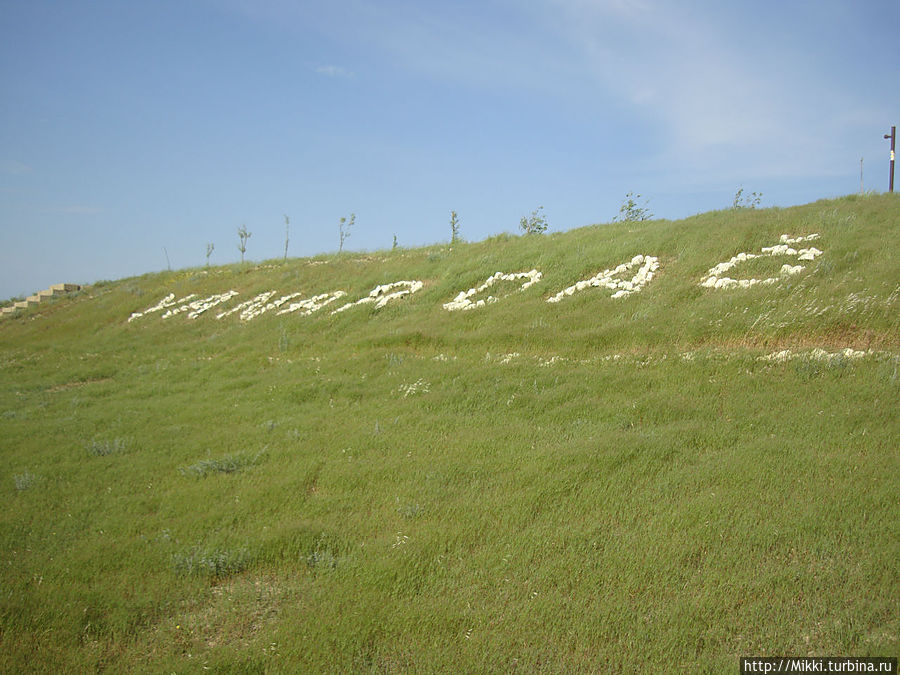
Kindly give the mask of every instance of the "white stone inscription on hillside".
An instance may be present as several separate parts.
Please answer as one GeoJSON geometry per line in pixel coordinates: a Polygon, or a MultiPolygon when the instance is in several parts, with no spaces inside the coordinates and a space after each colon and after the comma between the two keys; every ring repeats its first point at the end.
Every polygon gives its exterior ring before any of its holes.
{"type": "Polygon", "coordinates": [[[171,307],[184,303],[196,297],[196,294],[191,294],[179,300],[175,300],[175,293],[171,293],[166,296],[158,303],[151,307],[146,309],[142,312],[135,312],[130,315],[128,322],[141,317],[147,314],[153,313],[171,307]]]}
{"type": "Polygon", "coordinates": [[[781,235],[779,244],[769,247],[762,247],[760,254],[740,253],[729,260],[718,264],[709,270],[700,282],[701,286],[709,288],[748,288],[759,284],[764,285],[771,285],[786,277],[799,273],[804,269],[804,265],[795,265],[783,264],[779,276],[763,279],[745,279],[737,280],[724,275],[730,270],[742,262],[756,258],[768,256],[795,256],[798,261],[812,261],[824,252],[814,247],[795,249],[792,245],[815,240],[819,238],[819,234],[815,233],[806,236],[792,238],[785,234],[781,235]]]}
{"type": "Polygon", "coordinates": [[[190,302],[171,309],[164,314],[161,318],[166,319],[184,312],[188,312],[188,319],[194,319],[213,307],[226,301],[237,295],[237,291],[232,290],[225,293],[217,294],[201,299],[190,302]]]}
{"type": "MultiPolygon", "coordinates": [[[[778,244],[761,248],[759,253],[741,253],[713,267],[701,278],[700,285],[709,288],[751,287],[757,285],[771,285],[787,277],[801,272],[806,268],[801,264],[783,264],[777,277],[762,279],[734,279],[725,275],[740,263],[757,258],[781,256],[794,257],[798,263],[814,260],[824,252],[814,247],[797,248],[801,244],[819,239],[819,233],[794,238],[783,233],[778,244]]],[[[607,269],[588,279],[584,279],[546,299],[550,303],[557,303],[566,297],[588,288],[605,288],[612,291],[611,298],[618,299],[638,292],[652,280],[660,265],[658,257],[640,254],[612,269],[607,269]]],[[[300,300],[302,292],[290,293],[274,299],[278,291],[270,290],[215,315],[219,320],[237,313],[242,321],[249,321],[271,310],[281,315],[297,312],[302,316],[309,316],[346,295],[345,291],[337,290],[300,300]]],[[[492,275],[481,285],[461,292],[451,301],[442,305],[446,311],[468,311],[496,302],[505,295],[496,297],[488,292],[498,282],[522,282],[518,290],[523,291],[542,280],[542,272],[534,269],[526,272],[507,273],[499,272],[492,275]]],[[[171,292],[155,305],[130,315],[128,322],[149,314],[166,310],[163,319],[186,313],[189,319],[194,319],[214,307],[230,300],[240,293],[233,290],[199,299],[195,293],[178,299],[171,292]]],[[[419,292],[425,286],[421,280],[403,280],[377,286],[364,297],[336,308],[330,314],[338,314],[358,305],[371,304],[378,310],[396,299],[419,292]]]]}
{"type": "Polygon", "coordinates": [[[382,308],[390,301],[406,295],[410,295],[422,289],[424,285],[423,282],[417,280],[409,281],[404,280],[377,286],[368,295],[353,303],[348,303],[338,308],[331,312],[332,315],[346,310],[357,305],[373,303],[376,309],[382,308]]]}
{"type": "Polygon", "coordinates": [[[528,279],[518,290],[523,291],[542,279],[542,273],[533,269],[527,272],[509,273],[497,272],[486,280],[483,284],[476,288],[471,288],[467,291],[462,291],[450,302],[443,304],[443,308],[449,311],[469,310],[484,306],[489,303],[497,302],[498,298],[491,295],[473,302],[472,297],[485,291],[499,281],[517,281],[521,279],[528,279]]]}
{"type": "Polygon", "coordinates": [[[240,311],[240,319],[246,321],[252,319],[266,311],[266,303],[276,294],[275,290],[264,292],[259,294],[250,300],[245,301],[230,309],[216,315],[216,319],[222,319],[240,311]]]}
{"type": "Polygon", "coordinates": [[[308,316],[347,294],[343,291],[338,290],[333,292],[320,294],[308,299],[290,303],[288,307],[277,312],[277,315],[281,315],[294,312],[301,310],[301,316],[308,316]]]}
{"type": "Polygon", "coordinates": [[[636,255],[630,262],[621,264],[615,268],[602,271],[590,279],[582,280],[546,300],[551,303],[557,303],[565,297],[590,287],[606,288],[614,291],[610,298],[617,299],[638,292],[652,280],[655,272],[659,267],[658,258],[653,256],[636,255]],[[628,274],[635,266],[641,266],[630,280],[623,279],[620,275],[628,274]]]}

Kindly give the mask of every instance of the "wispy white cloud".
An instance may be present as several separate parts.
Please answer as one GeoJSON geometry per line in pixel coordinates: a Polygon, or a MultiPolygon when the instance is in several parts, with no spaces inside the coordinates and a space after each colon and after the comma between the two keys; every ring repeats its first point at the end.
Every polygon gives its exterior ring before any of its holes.
{"type": "Polygon", "coordinates": [[[104,209],[100,207],[83,205],[66,205],[66,206],[46,208],[45,212],[66,215],[97,215],[103,213],[104,209]]]}
{"type": "MultiPolygon", "coordinates": [[[[597,124],[631,140],[653,137],[655,148],[645,165],[673,167],[688,180],[717,176],[732,182],[735,176],[807,177],[828,175],[845,163],[855,138],[886,113],[873,104],[874,97],[839,70],[847,47],[836,44],[847,31],[863,36],[864,11],[848,0],[819,0],[815,13],[792,3],[722,3],[717,0],[537,0],[531,3],[503,0],[456,4],[417,3],[395,0],[371,3],[360,0],[337,0],[317,8],[284,0],[219,0],[238,4],[257,18],[305,30],[311,27],[357,55],[371,56],[426,78],[475,91],[508,92],[521,97],[533,94],[551,98],[563,110],[598,110],[597,124]]],[[[353,76],[343,65],[320,65],[313,70],[327,77],[353,76]]],[[[630,164],[640,171],[640,159],[630,164]]]]}
{"type": "Polygon", "coordinates": [[[342,78],[350,78],[354,77],[354,73],[351,71],[343,67],[334,65],[321,65],[315,67],[314,71],[319,74],[329,77],[342,78]]]}
{"type": "MultiPolygon", "coordinates": [[[[537,26],[522,6],[511,0],[487,0],[483,3],[417,3],[404,0],[384,0],[374,3],[363,0],[336,0],[318,5],[279,0],[217,0],[226,6],[257,21],[301,34],[312,31],[344,50],[435,80],[457,85],[494,89],[498,87],[513,89],[522,87],[546,89],[546,84],[555,82],[568,67],[560,50],[565,50],[565,44],[548,45],[532,33],[537,26]]],[[[325,76],[343,77],[355,75],[347,65],[328,64],[312,66],[314,71],[325,76]]]]}
{"type": "Polygon", "coordinates": [[[33,172],[33,168],[25,163],[13,160],[0,160],[0,173],[11,175],[25,175],[33,172]]]}
{"type": "Polygon", "coordinates": [[[560,19],[556,27],[581,48],[585,67],[589,68],[602,91],[621,100],[660,130],[657,162],[712,174],[732,171],[783,177],[820,175],[829,171],[829,157],[846,131],[842,119],[873,119],[874,112],[854,103],[843,84],[806,51],[812,35],[800,35],[798,19],[770,6],[766,16],[756,16],[757,7],[725,9],[717,3],[688,4],[663,0],[547,0],[560,19]]]}
{"type": "Polygon", "coordinates": [[[561,7],[569,20],[566,28],[583,49],[587,66],[610,92],[616,92],[632,104],[646,109],[666,122],[670,136],[677,145],[684,148],[734,143],[739,134],[749,142],[771,133],[773,113],[769,87],[744,61],[743,56],[706,17],[670,7],[662,3],[611,1],[554,0],[554,5],[561,7]]]}

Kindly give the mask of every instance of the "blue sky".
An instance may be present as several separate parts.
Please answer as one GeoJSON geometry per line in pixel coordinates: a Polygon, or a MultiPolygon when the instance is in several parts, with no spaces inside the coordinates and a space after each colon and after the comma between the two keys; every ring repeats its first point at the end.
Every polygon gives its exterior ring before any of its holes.
{"type": "Polygon", "coordinates": [[[627,192],[641,193],[657,217],[676,218],[730,206],[737,188],[762,193],[762,206],[787,206],[857,192],[863,157],[865,189],[887,190],[889,144],[881,137],[900,121],[900,4],[894,0],[790,0],[742,2],[667,0],[290,1],[286,0],[0,0],[0,298],[31,293],[58,282],[93,282],[166,269],[165,247],[173,268],[204,265],[207,242],[214,243],[213,265],[239,260],[237,227],[252,231],[246,257],[256,261],[283,255],[285,213],[290,217],[290,256],[303,256],[338,250],[338,219],[353,212],[358,216],[345,248],[363,250],[420,245],[450,240],[449,210],[458,211],[462,237],[473,241],[504,231],[517,232],[519,219],[542,205],[552,232],[614,219],[627,192]]]}

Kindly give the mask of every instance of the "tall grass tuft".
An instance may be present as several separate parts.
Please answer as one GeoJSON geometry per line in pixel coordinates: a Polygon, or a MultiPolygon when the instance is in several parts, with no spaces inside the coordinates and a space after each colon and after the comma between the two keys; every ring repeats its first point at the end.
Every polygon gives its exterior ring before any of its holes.
{"type": "Polygon", "coordinates": [[[205,478],[213,474],[228,474],[242,471],[257,464],[266,451],[261,451],[253,455],[242,453],[232,454],[219,458],[207,459],[179,469],[182,475],[195,478],[205,478]]]}
{"type": "Polygon", "coordinates": [[[110,440],[93,440],[87,446],[87,453],[92,456],[107,456],[124,452],[127,446],[127,442],[121,438],[117,438],[110,440]]]}
{"type": "Polygon", "coordinates": [[[246,569],[252,561],[252,557],[248,548],[235,549],[211,548],[202,549],[195,547],[186,552],[173,554],[172,563],[175,573],[180,576],[204,576],[218,579],[236,574],[246,569]]]}
{"type": "Polygon", "coordinates": [[[17,491],[24,491],[30,489],[35,485],[37,478],[34,474],[27,471],[21,474],[17,474],[13,476],[15,487],[17,491]]]}

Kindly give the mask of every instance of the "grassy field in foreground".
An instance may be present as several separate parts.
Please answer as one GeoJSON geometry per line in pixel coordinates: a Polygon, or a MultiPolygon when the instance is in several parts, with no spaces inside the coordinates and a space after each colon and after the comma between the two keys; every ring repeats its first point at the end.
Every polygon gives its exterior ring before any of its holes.
{"type": "Polygon", "coordinates": [[[740,655],[898,655],[900,651],[900,311],[896,255],[900,250],[900,199],[885,195],[827,201],[789,209],[721,211],[683,220],[595,226],[547,236],[497,236],[484,242],[163,273],[99,284],[0,322],[0,580],[0,672],[602,672],[736,672],[740,655]],[[718,263],[777,244],[781,236],[821,235],[807,244],[823,252],[810,261],[760,256],[730,270],[736,279],[779,277],[774,284],[722,289],[702,288],[699,281],[718,263]],[[552,304],[546,298],[638,255],[659,257],[660,268],[642,291],[613,300],[609,289],[588,288],[552,304]],[[271,309],[250,320],[214,316],[267,291],[306,298],[339,290],[348,295],[308,316],[271,309]],[[496,273],[535,270],[544,276],[522,292],[517,281],[491,287],[498,301],[470,311],[448,312],[441,305],[496,273]],[[195,318],[147,311],[168,296],[206,298],[232,290],[239,294],[195,318]],[[423,288],[377,308],[370,303],[331,315],[332,309],[395,280],[421,280],[423,288]],[[800,273],[778,277],[783,263],[804,265],[800,273]]]}

